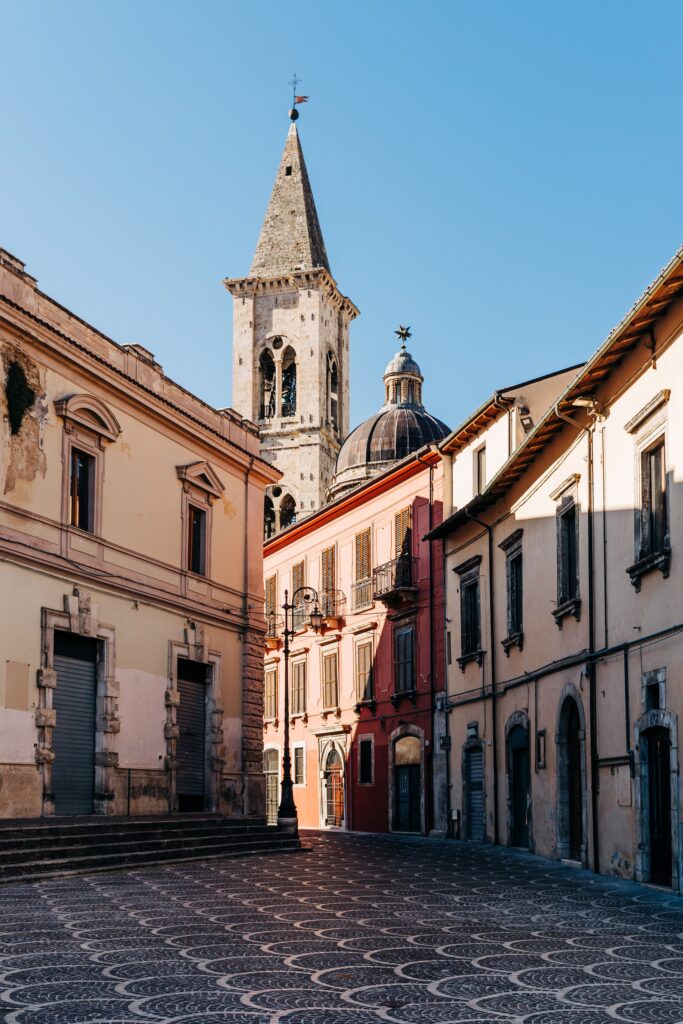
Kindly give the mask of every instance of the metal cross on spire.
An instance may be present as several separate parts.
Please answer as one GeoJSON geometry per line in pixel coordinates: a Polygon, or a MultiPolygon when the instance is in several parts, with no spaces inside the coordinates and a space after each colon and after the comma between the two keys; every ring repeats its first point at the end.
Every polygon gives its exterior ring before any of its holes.
{"type": "Polygon", "coordinates": [[[293,89],[293,96],[292,107],[290,111],[290,119],[295,122],[299,116],[297,105],[308,102],[309,96],[297,94],[296,90],[298,85],[302,81],[295,73],[292,79],[289,83],[293,89]]]}
{"type": "Polygon", "coordinates": [[[399,325],[399,329],[394,332],[398,337],[401,341],[401,350],[406,352],[406,341],[412,336],[411,331],[409,326],[399,325]]]}
{"type": "Polygon", "coordinates": [[[292,79],[289,83],[292,87],[293,91],[293,95],[292,106],[294,109],[296,101],[296,90],[298,85],[302,81],[295,72],[292,79]]]}

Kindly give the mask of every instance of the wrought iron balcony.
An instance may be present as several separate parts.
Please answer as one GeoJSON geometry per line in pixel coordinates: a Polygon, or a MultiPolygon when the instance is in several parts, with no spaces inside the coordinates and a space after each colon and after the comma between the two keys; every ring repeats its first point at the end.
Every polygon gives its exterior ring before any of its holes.
{"type": "Polygon", "coordinates": [[[344,614],[346,605],[346,598],[343,592],[339,590],[330,590],[328,591],[323,591],[320,596],[320,609],[325,620],[342,618],[344,614]]]}
{"type": "Polygon", "coordinates": [[[352,585],[352,609],[355,611],[368,606],[373,602],[373,580],[371,576],[363,580],[359,581],[352,585]]]}
{"type": "Polygon", "coordinates": [[[407,555],[402,555],[375,568],[373,572],[374,588],[374,598],[388,604],[401,603],[414,597],[417,592],[417,558],[407,555]]]}

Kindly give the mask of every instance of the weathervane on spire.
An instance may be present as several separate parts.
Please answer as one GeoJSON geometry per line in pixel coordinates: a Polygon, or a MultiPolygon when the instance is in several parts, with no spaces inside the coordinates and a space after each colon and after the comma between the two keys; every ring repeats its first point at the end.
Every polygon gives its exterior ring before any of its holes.
{"type": "Polygon", "coordinates": [[[289,113],[290,119],[295,122],[299,117],[299,113],[297,109],[297,105],[303,103],[308,102],[310,97],[305,95],[298,95],[296,89],[302,80],[294,73],[292,80],[288,83],[292,86],[293,92],[293,99],[292,108],[289,113]]]}
{"type": "Polygon", "coordinates": [[[401,342],[401,351],[406,352],[406,341],[412,336],[411,331],[409,326],[399,325],[399,329],[394,332],[397,335],[401,342]]]}

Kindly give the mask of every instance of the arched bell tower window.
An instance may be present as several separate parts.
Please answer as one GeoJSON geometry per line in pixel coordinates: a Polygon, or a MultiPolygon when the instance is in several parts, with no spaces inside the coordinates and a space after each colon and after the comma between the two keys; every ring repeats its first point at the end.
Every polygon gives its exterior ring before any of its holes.
{"type": "Polygon", "coordinates": [[[274,536],[276,530],[275,509],[272,499],[266,494],[264,502],[264,539],[267,540],[274,536]]]}
{"type": "Polygon", "coordinates": [[[328,407],[328,417],[334,429],[338,430],[338,371],[336,361],[332,353],[328,353],[327,364],[327,385],[328,407]]]}
{"type": "Polygon", "coordinates": [[[276,380],[275,371],[275,364],[270,351],[266,349],[262,353],[259,360],[260,378],[260,419],[272,419],[275,415],[275,384],[276,380]]]}
{"type": "Polygon", "coordinates": [[[296,358],[294,350],[289,346],[283,354],[282,361],[282,402],[281,415],[285,417],[294,416],[296,413],[297,401],[297,377],[296,358]]]}
{"type": "Polygon", "coordinates": [[[285,529],[296,522],[296,503],[290,495],[285,495],[280,504],[280,529],[285,529]]]}

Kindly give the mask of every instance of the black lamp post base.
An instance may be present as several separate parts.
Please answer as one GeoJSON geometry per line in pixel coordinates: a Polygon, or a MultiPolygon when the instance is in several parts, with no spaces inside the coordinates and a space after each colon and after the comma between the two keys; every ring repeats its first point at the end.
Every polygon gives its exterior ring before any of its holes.
{"type": "Polygon", "coordinates": [[[278,813],[277,826],[279,831],[282,832],[293,835],[298,835],[298,819],[296,816],[292,817],[283,817],[278,813]]]}

